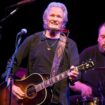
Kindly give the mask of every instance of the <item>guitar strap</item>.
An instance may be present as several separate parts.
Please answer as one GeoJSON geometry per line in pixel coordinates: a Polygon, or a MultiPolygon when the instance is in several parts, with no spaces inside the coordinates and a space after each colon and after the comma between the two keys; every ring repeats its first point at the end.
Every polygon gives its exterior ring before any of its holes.
{"type": "Polygon", "coordinates": [[[64,50],[66,45],[67,37],[66,35],[62,35],[61,34],[60,39],[56,48],[55,54],[54,57],[52,66],[51,71],[50,77],[51,77],[55,76],[58,70],[60,64],[61,58],[62,60],[64,50]]]}

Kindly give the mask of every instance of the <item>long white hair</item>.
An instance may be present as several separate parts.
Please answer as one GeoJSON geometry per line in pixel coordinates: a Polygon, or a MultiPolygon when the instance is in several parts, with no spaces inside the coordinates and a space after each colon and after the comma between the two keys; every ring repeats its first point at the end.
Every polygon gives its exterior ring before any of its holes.
{"type": "Polygon", "coordinates": [[[47,28],[46,19],[47,15],[49,12],[50,8],[54,7],[58,7],[62,9],[64,14],[63,25],[62,23],[62,27],[63,29],[68,21],[68,12],[66,7],[63,3],[57,2],[51,2],[45,10],[43,15],[43,19],[44,25],[43,26],[45,30],[47,28]]]}

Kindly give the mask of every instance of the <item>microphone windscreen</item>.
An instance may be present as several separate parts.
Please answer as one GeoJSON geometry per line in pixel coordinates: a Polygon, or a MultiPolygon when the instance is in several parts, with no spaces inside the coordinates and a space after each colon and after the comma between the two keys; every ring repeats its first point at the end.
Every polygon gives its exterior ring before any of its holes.
{"type": "Polygon", "coordinates": [[[26,34],[27,34],[27,30],[28,29],[24,28],[22,30],[21,28],[21,33],[26,34]]]}

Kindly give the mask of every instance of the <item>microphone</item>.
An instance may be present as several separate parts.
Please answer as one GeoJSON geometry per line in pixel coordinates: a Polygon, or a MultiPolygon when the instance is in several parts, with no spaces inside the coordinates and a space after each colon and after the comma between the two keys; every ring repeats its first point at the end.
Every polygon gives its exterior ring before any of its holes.
{"type": "Polygon", "coordinates": [[[22,28],[20,32],[17,33],[17,37],[19,37],[27,34],[27,29],[26,28],[22,28]]]}
{"type": "Polygon", "coordinates": [[[19,2],[18,2],[15,4],[9,6],[8,8],[12,8],[21,6],[35,2],[35,0],[23,0],[19,2]]]}
{"type": "Polygon", "coordinates": [[[27,29],[26,28],[22,28],[20,31],[20,32],[17,33],[15,45],[16,47],[20,45],[21,44],[22,36],[25,36],[27,33],[27,29]]]}
{"type": "Polygon", "coordinates": [[[26,28],[22,28],[20,31],[20,32],[17,33],[15,45],[16,47],[18,43],[19,45],[22,38],[23,35],[24,37],[27,33],[27,29],[26,28]]]}

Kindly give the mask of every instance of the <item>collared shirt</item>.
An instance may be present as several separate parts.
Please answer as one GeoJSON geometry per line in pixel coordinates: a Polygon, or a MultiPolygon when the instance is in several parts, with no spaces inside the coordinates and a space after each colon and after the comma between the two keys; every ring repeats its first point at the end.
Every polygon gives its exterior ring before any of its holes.
{"type": "MultiPolygon", "coordinates": [[[[33,73],[45,74],[49,74],[51,73],[51,69],[53,61],[55,50],[57,46],[58,42],[61,39],[52,39],[46,38],[43,32],[39,32],[30,36],[24,40],[24,41],[19,48],[16,56],[17,62],[13,70],[14,74],[16,71],[18,66],[20,66],[25,59],[25,62],[27,58],[27,60],[26,64],[28,69],[28,73],[29,75],[33,73]],[[49,49],[48,51],[48,47],[51,47],[50,51],[49,49]]],[[[63,55],[63,59],[61,61],[59,69],[57,73],[59,74],[60,73],[69,69],[71,65],[78,65],[79,61],[79,57],[77,48],[76,44],[72,39],[68,38],[66,47],[63,55]]],[[[52,101],[56,103],[62,103],[62,105],[69,105],[69,103],[67,99],[67,94],[66,94],[68,89],[67,88],[67,79],[65,79],[55,84],[53,90],[53,96],[52,101]]]]}

